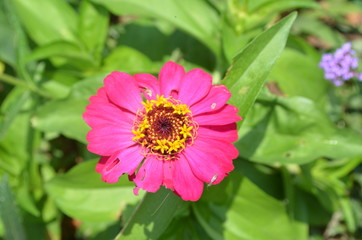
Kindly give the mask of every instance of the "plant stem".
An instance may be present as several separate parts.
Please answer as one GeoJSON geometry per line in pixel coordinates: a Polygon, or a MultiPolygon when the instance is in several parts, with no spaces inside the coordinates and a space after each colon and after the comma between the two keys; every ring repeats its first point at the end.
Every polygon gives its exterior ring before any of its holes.
{"type": "Polygon", "coordinates": [[[40,95],[47,98],[50,98],[51,96],[41,90],[34,85],[28,83],[20,80],[16,78],[6,74],[1,74],[0,77],[0,81],[16,86],[25,88],[31,90],[31,91],[40,95]]]}

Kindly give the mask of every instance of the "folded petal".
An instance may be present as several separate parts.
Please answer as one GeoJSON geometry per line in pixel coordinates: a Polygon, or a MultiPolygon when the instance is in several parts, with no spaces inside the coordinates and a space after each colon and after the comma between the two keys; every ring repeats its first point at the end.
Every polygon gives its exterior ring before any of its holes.
{"type": "Polygon", "coordinates": [[[210,89],[212,82],[212,76],[201,69],[193,69],[185,74],[180,85],[178,95],[178,99],[184,104],[188,104],[186,105],[190,106],[206,96],[208,93],[210,89]]]}
{"type": "Polygon", "coordinates": [[[141,148],[137,145],[132,146],[117,152],[108,158],[101,171],[102,176],[102,180],[109,183],[113,183],[117,182],[119,177],[127,172],[130,176],[133,174],[141,162],[145,157],[141,154],[141,148]]]}
{"type": "Polygon", "coordinates": [[[225,106],[220,109],[216,111],[211,112],[197,115],[192,118],[201,126],[204,125],[225,125],[236,122],[242,120],[242,119],[238,114],[237,116],[238,110],[235,106],[234,106],[227,104],[225,106]]]}
{"type": "Polygon", "coordinates": [[[137,185],[137,189],[140,188],[145,190],[149,192],[155,192],[159,189],[162,184],[163,176],[163,160],[156,159],[158,158],[154,156],[148,156],[137,173],[135,179],[133,180],[136,184],[137,185]]]}
{"type": "Polygon", "coordinates": [[[171,61],[169,61],[164,65],[160,71],[159,76],[160,86],[160,90],[161,94],[165,96],[166,98],[172,95],[173,96],[175,96],[171,94],[174,92],[178,93],[181,82],[185,73],[184,69],[182,66],[171,61]]]}
{"type": "Polygon", "coordinates": [[[113,72],[105,78],[104,83],[109,100],[120,107],[126,109],[131,112],[137,113],[138,109],[142,108],[142,100],[140,92],[136,82],[134,78],[130,75],[126,73],[118,72],[113,72]]]}
{"type": "Polygon", "coordinates": [[[135,74],[134,77],[137,83],[143,94],[147,100],[156,99],[156,95],[160,95],[160,87],[159,82],[157,79],[157,78],[150,74],[145,73],[141,73],[139,74],[135,74]]]}
{"type": "Polygon", "coordinates": [[[188,201],[197,201],[201,197],[203,189],[203,185],[202,181],[197,178],[192,171],[186,158],[181,154],[179,159],[174,161],[174,176],[173,180],[175,191],[183,200],[188,201]]]}
{"type": "Polygon", "coordinates": [[[104,167],[106,163],[110,157],[108,156],[102,156],[99,161],[96,165],[96,172],[101,173],[104,168],[104,167]]]}
{"type": "Polygon", "coordinates": [[[200,114],[209,112],[216,111],[225,106],[226,102],[228,101],[231,96],[230,92],[225,86],[221,85],[213,85],[208,93],[204,98],[190,106],[190,110],[191,110],[194,116],[200,114]]]}

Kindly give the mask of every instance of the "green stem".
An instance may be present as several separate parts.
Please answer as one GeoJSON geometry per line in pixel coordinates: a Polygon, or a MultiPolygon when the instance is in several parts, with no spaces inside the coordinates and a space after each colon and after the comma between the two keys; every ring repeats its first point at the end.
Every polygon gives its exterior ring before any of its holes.
{"type": "Polygon", "coordinates": [[[28,83],[20,80],[9,75],[5,74],[1,74],[0,77],[0,81],[16,86],[25,88],[31,90],[31,91],[40,95],[47,98],[51,98],[51,96],[39,89],[35,86],[28,83]]]}

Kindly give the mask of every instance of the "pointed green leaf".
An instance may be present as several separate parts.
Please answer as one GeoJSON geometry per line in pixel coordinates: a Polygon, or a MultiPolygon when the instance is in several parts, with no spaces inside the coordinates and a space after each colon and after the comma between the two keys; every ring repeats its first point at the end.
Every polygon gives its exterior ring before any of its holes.
{"type": "Polygon", "coordinates": [[[167,228],[171,221],[177,214],[180,211],[187,207],[187,203],[177,196],[172,192],[168,189],[162,188],[158,192],[154,193],[147,193],[143,200],[139,204],[134,210],[131,217],[130,217],[122,230],[115,239],[133,239],[137,240],[150,239],[158,239],[161,235],[167,228]]]}
{"type": "Polygon", "coordinates": [[[234,61],[223,82],[230,90],[233,93],[229,103],[239,108],[240,114],[244,118],[256,99],[262,87],[276,60],[279,56],[284,48],[292,24],[296,17],[296,13],[292,13],[264,32],[257,37],[249,44],[235,57],[234,61]]]}

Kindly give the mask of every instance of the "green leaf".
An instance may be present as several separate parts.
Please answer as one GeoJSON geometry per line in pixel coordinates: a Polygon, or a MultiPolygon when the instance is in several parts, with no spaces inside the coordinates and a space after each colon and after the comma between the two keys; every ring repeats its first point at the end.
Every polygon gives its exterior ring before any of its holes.
{"type": "Polygon", "coordinates": [[[78,45],[68,41],[64,41],[60,40],[61,41],[55,41],[48,44],[45,44],[37,48],[33,51],[27,56],[26,55],[25,61],[34,61],[36,60],[57,57],[63,58],[69,61],[72,61],[73,64],[81,68],[96,66],[96,64],[89,54],[85,52],[78,45]]]}
{"type": "Polygon", "coordinates": [[[26,240],[26,237],[22,221],[20,217],[19,212],[15,204],[15,200],[10,188],[8,182],[7,176],[3,176],[0,183],[0,213],[1,219],[5,229],[5,238],[13,240],[26,240]]]}
{"type": "Polygon", "coordinates": [[[86,221],[100,222],[105,221],[116,220],[127,204],[133,204],[142,198],[134,195],[133,192],[134,185],[125,177],[121,177],[118,183],[113,184],[109,184],[101,181],[101,175],[95,172],[96,160],[91,160],[78,165],[65,174],[56,176],[46,184],[46,189],[48,193],[52,198],[60,209],[68,215],[74,218],[86,221]]]}
{"type": "Polygon", "coordinates": [[[26,106],[25,102],[29,102],[29,93],[20,88],[14,88],[7,96],[1,106],[1,130],[2,138],[0,142],[0,173],[3,172],[8,173],[11,177],[14,176],[16,180],[20,180],[19,176],[25,167],[28,157],[28,153],[26,150],[27,143],[29,136],[28,127],[29,129],[29,114],[24,113],[20,113],[20,110],[24,110],[26,106]]]}
{"type": "Polygon", "coordinates": [[[244,118],[256,99],[263,85],[265,80],[272,68],[276,60],[281,53],[285,45],[291,25],[296,17],[296,13],[293,13],[283,19],[272,27],[261,34],[243,49],[243,51],[236,56],[230,70],[227,73],[223,83],[230,89],[232,96],[229,103],[239,108],[240,114],[244,118]]]}
{"type": "Polygon", "coordinates": [[[32,120],[32,123],[34,127],[40,130],[51,133],[60,133],[70,138],[75,139],[86,144],[85,136],[90,129],[82,118],[83,111],[85,113],[85,108],[89,103],[88,98],[96,93],[97,89],[102,86],[102,80],[104,76],[101,76],[95,77],[83,80],[78,83],[73,85],[71,92],[67,98],[60,100],[51,101],[38,108],[32,120]]]}
{"type": "Polygon", "coordinates": [[[14,4],[19,15],[29,34],[36,43],[40,45],[46,44],[55,41],[63,40],[68,41],[77,42],[76,36],[77,24],[78,20],[74,11],[66,1],[60,0],[34,0],[30,1],[26,0],[13,0],[14,4]]]}
{"type": "Polygon", "coordinates": [[[16,64],[16,44],[14,40],[16,33],[15,29],[12,27],[11,22],[9,18],[9,8],[6,1],[1,1],[0,4],[0,59],[12,66],[14,67],[16,64]]]}
{"type": "MultiPolygon", "coordinates": [[[[193,205],[193,209],[197,219],[212,239],[225,239],[230,240],[235,239],[252,240],[256,239],[261,240],[300,240],[307,239],[308,231],[308,226],[302,222],[294,221],[289,217],[284,203],[270,196],[259,188],[256,183],[245,177],[243,178],[240,173],[242,166],[241,160],[235,160],[236,170],[230,174],[230,176],[217,186],[213,186],[201,200],[193,205]],[[210,192],[213,192],[210,199],[210,192]]],[[[260,181],[262,184],[271,185],[271,183],[266,181],[260,181]]],[[[259,174],[253,178],[261,177],[261,173],[257,173],[259,174]]]]}
{"type": "Polygon", "coordinates": [[[325,105],[327,87],[329,84],[323,77],[323,71],[318,65],[318,61],[313,60],[309,55],[305,55],[295,50],[288,48],[281,54],[280,60],[278,60],[271,73],[269,79],[274,82],[275,81],[282,92],[288,97],[301,96],[308,98],[316,102],[321,107],[325,105]]]}
{"type": "Polygon", "coordinates": [[[137,15],[154,18],[161,20],[164,20],[173,24],[177,27],[185,31],[194,36],[210,48],[214,53],[218,53],[219,46],[218,37],[218,16],[214,9],[208,5],[205,1],[199,0],[185,0],[181,1],[177,0],[151,0],[147,1],[141,0],[90,0],[93,2],[101,5],[105,7],[114,14],[121,15],[125,14],[132,15],[137,15]]]}
{"type": "Polygon", "coordinates": [[[266,163],[280,163],[284,164],[291,163],[303,164],[314,160],[320,157],[341,158],[350,157],[354,157],[362,154],[362,138],[355,133],[347,130],[337,129],[329,119],[327,115],[320,111],[313,101],[302,97],[295,97],[288,99],[272,96],[263,96],[254,106],[239,131],[240,140],[235,144],[239,151],[241,156],[254,161],[266,163]]]}
{"type": "Polygon", "coordinates": [[[265,10],[269,12],[271,11],[280,12],[297,8],[318,8],[319,6],[318,4],[313,1],[309,0],[261,0],[257,1],[250,1],[250,3],[248,6],[248,11],[253,12],[265,10]]]}
{"type": "Polygon", "coordinates": [[[118,71],[130,73],[150,72],[154,72],[153,65],[152,61],[146,56],[142,53],[132,48],[125,46],[120,46],[115,48],[104,61],[104,65],[102,68],[102,72],[111,72],[116,70],[118,71]]]}
{"type": "Polygon", "coordinates": [[[79,30],[78,32],[80,39],[83,43],[83,45],[87,47],[88,52],[97,59],[100,60],[101,55],[106,38],[107,34],[109,17],[109,13],[103,8],[97,5],[92,4],[87,0],[83,0],[80,5],[79,16],[79,30]]]}
{"type": "Polygon", "coordinates": [[[147,193],[143,199],[135,209],[122,230],[115,239],[133,239],[137,240],[148,239],[158,239],[164,231],[165,231],[172,220],[179,212],[184,210],[188,206],[187,203],[177,196],[171,191],[164,188],[162,188],[155,193],[147,193]]]}
{"type": "Polygon", "coordinates": [[[314,16],[310,16],[303,14],[295,21],[295,25],[293,29],[296,34],[303,35],[301,34],[307,35],[311,35],[317,37],[321,42],[322,40],[322,44],[333,48],[340,47],[345,41],[344,37],[337,31],[336,31],[331,27],[314,16]]]}
{"type": "Polygon", "coordinates": [[[201,225],[193,215],[189,216],[187,216],[179,218],[175,218],[167,228],[167,229],[164,233],[158,240],[182,240],[186,239],[199,240],[211,240],[211,239],[203,229],[201,225]]]}
{"type": "Polygon", "coordinates": [[[29,91],[24,90],[21,94],[18,94],[19,96],[15,98],[14,97],[10,97],[6,99],[7,104],[1,108],[1,115],[0,120],[1,118],[0,125],[0,140],[2,140],[5,136],[6,135],[9,128],[18,114],[25,103],[28,99],[29,99],[30,95],[29,91]]]}

